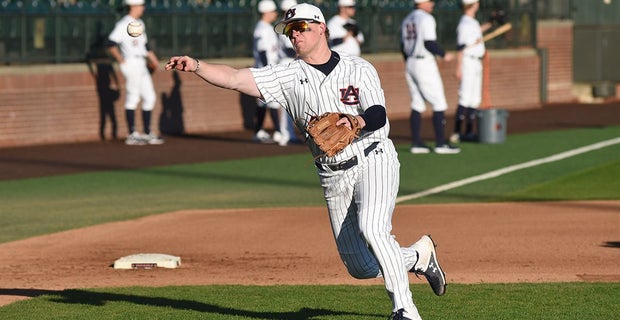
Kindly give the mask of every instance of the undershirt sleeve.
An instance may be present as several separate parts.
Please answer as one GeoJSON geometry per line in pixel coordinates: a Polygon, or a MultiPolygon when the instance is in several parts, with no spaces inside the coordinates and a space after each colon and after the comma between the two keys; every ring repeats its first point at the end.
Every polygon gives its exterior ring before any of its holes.
{"type": "Polygon", "coordinates": [[[383,127],[386,123],[386,111],[384,107],[380,105],[374,105],[365,110],[365,113],[360,115],[364,120],[366,124],[363,130],[368,131],[374,131],[383,127]]]}

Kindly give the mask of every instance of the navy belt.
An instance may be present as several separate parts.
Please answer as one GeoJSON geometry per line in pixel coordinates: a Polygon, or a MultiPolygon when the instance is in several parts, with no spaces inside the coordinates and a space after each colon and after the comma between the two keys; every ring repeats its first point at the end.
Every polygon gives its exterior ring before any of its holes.
{"type": "Polygon", "coordinates": [[[415,55],[417,56],[413,56],[417,59],[423,59],[427,57],[425,56],[415,55]]]}
{"type": "MultiPolygon", "coordinates": [[[[322,164],[318,162],[315,162],[316,167],[321,170],[324,170],[325,167],[329,168],[332,171],[337,171],[350,169],[358,164],[358,156],[354,156],[349,159],[336,164],[322,164]]],[[[364,155],[367,156],[378,146],[379,142],[374,142],[364,150],[364,155]]]]}
{"type": "Polygon", "coordinates": [[[467,57],[474,59],[480,60],[484,59],[481,57],[474,56],[470,55],[467,55],[467,57]]]}

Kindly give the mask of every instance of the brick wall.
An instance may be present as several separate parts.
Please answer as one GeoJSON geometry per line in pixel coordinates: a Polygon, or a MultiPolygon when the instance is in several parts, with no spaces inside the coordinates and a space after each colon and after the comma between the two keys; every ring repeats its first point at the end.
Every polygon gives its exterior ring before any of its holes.
{"type": "Polygon", "coordinates": [[[548,54],[547,97],[547,102],[560,102],[570,100],[573,84],[573,23],[570,21],[540,21],[538,25],[537,39],[539,48],[545,48],[548,54]]]}
{"type": "MultiPolygon", "coordinates": [[[[99,106],[95,81],[85,64],[0,67],[0,147],[98,140],[99,106]]],[[[153,129],[158,128],[161,123],[165,128],[178,127],[181,121],[185,133],[198,133],[219,132],[243,129],[242,113],[239,93],[209,86],[193,74],[179,74],[176,87],[173,72],[158,71],[153,76],[158,99],[153,115],[153,129]],[[164,102],[163,95],[172,100],[169,104],[164,102]]],[[[491,107],[511,110],[532,108],[540,105],[540,59],[535,49],[524,49],[489,51],[488,63],[490,79],[488,84],[491,107]]],[[[541,47],[547,46],[549,59],[548,102],[571,101],[572,64],[572,23],[540,23],[539,36],[541,47]]],[[[379,54],[365,56],[378,70],[386,96],[389,117],[394,120],[409,117],[409,95],[404,76],[404,64],[399,54],[379,54]]],[[[454,74],[455,62],[439,63],[450,108],[447,113],[454,113],[457,99],[457,83],[454,74]]],[[[119,138],[127,135],[123,105],[123,94],[114,107],[119,127],[119,138]]],[[[240,67],[251,65],[250,59],[217,61],[240,67]]],[[[138,113],[137,124],[141,129],[141,118],[138,113]]],[[[431,113],[428,107],[425,117],[431,113]]],[[[106,132],[110,133],[109,124],[106,132]]]]}

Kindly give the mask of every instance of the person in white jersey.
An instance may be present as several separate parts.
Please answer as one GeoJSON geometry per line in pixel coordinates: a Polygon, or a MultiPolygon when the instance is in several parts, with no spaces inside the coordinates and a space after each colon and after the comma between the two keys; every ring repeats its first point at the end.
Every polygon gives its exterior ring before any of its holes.
{"type": "Polygon", "coordinates": [[[130,145],[161,144],[165,141],[151,130],[151,119],[156,100],[156,95],[151,75],[147,65],[155,66],[159,64],[157,57],[149,46],[146,31],[137,37],[130,36],[127,32],[127,25],[134,20],[144,24],[141,18],[145,10],[144,0],[123,0],[129,12],[118,21],[108,38],[108,50],[118,63],[120,70],[124,77],[126,94],[125,101],[126,120],[129,134],[124,143],[130,145]],[[142,119],[144,134],[139,133],[135,125],[135,113],[141,101],[142,119]]]}
{"type": "Polygon", "coordinates": [[[361,54],[361,46],[364,42],[364,36],[357,23],[353,18],[356,12],[356,0],[338,0],[338,14],[334,16],[327,22],[327,26],[330,31],[330,37],[329,41],[331,49],[339,53],[360,56],[361,54]]]}
{"type": "Polygon", "coordinates": [[[442,79],[436,61],[436,55],[446,61],[454,60],[454,54],[445,52],[437,42],[435,18],[431,14],[434,7],[434,2],[430,0],[415,0],[415,9],[404,18],[401,27],[401,45],[402,53],[405,59],[405,76],[411,97],[411,114],[410,121],[412,140],[412,145],[410,152],[415,154],[424,153],[430,153],[431,149],[422,141],[421,134],[422,113],[426,110],[426,102],[431,103],[433,112],[432,119],[435,137],[435,146],[434,151],[439,154],[452,154],[459,153],[460,149],[449,144],[445,138],[445,113],[447,106],[442,79]]]}
{"type": "MultiPolygon", "coordinates": [[[[280,113],[280,131],[282,135],[282,139],[278,143],[283,146],[290,143],[297,144],[301,143],[296,134],[292,117],[287,113],[285,109],[282,109],[280,113]]],[[[296,53],[290,40],[284,34],[279,34],[279,63],[291,63],[296,57],[296,53]]],[[[284,14],[292,7],[298,4],[296,0],[283,0],[280,4],[280,9],[284,14]]]]}
{"type": "MultiPolygon", "coordinates": [[[[270,0],[261,0],[258,4],[258,11],[261,16],[255,27],[253,34],[253,47],[254,67],[263,67],[269,65],[278,63],[279,59],[279,36],[274,32],[272,23],[276,21],[278,17],[277,7],[274,1],[270,0]]],[[[267,102],[258,100],[256,111],[256,119],[254,140],[263,143],[270,143],[283,141],[284,138],[280,132],[280,124],[279,113],[280,105],[276,102],[267,102]],[[265,118],[268,110],[274,127],[273,139],[268,132],[263,129],[265,118]]]]}
{"type": "MultiPolygon", "coordinates": [[[[276,24],[275,31],[289,36],[298,57],[293,63],[270,65],[265,67],[237,69],[227,65],[207,63],[188,56],[172,56],[166,66],[166,70],[177,70],[194,73],[208,83],[223,88],[235,90],[281,105],[293,116],[300,132],[304,132],[307,144],[314,159],[327,207],[335,241],[341,258],[349,273],[359,279],[383,277],[393,310],[391,317],[395,319],[421,319],[410,292],[408,272],[425,275],[436,295],[444,295],[446,286],[445,275],[438,263],[433,240],[426,234],[409,247],[401,247],[391,232],[391,220],[398,192],[400,163],[394,145],[388,136],[390,127],[386,114],[385,96],[376,70],[369,62],[359,57],[339,54],[328,47],[328,31],[323,14],[317,6],[301,3],[288,10],[283,20],[276,24]],[[331,157],[322,152],[305,130],[310,118],[326,112],[339,112],[354,115],[362,127],[361,135],[340,152],[331,157]]],[[[345,116],[338,124],[350,128],[351,124],[345,116]]]]}
{"type": "Polygon", "coordinates": [[[451,143],[458,143],[462,141],[473,141],[478,140],[474,131],[474,126],[477,115],[477,111],[482,101],[483,64],[482,60],[486,52],[485,46],[482,40],[483,34],[492,27],[492,22],[488,22],[481,25],[476,18],[476,13],[478,12],[480,4],[478,0],[462,0],[463,12],[457,27],[457,60],[455,76],[459,82],[458,99],[458,104],[455,116],[455,124],[453,133],[450,137],[451,143]],[[464,134],[463,131],[463,123],[465,123],[464,134]]]}

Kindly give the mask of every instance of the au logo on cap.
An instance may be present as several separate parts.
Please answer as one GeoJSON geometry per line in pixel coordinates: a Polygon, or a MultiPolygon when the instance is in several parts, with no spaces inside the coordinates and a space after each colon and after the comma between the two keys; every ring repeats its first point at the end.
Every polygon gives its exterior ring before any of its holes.
{"type": "Polygon", "coordinates": [[[285,18],[286,20],[290,19],[295,16],[295,13],[296,9],[294,8],[292,8],[288,10],[286,14],[286,18],[285,18]]]}

